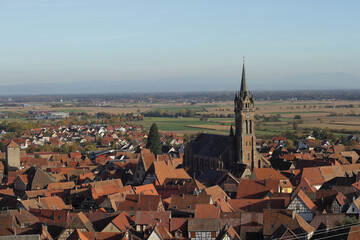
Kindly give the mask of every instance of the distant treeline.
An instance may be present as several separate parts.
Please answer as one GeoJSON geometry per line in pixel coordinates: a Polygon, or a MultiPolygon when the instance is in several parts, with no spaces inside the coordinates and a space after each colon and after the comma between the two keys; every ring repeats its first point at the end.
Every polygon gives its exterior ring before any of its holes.
{"type": "MultiPolygon", "coordinates": [[[[106,94],[87,94],[41,95],[6,96],[0,96],[0,103],[9,104],[9,99],[13,102],[21,102],[25,103],[30,102],[51,102],[57,106],[55,103],[60,103],[71,102],[79,106],[89,106],[93,104],[105,102],[110,103],[115,103],[119,102],[124,103],[132,103],[136,104],[141,103],[173,102],[180,103],[188,102],[199,103],[204,103],[226,101],[233,101],[235,95],[235,91],[221,91],[217,92],[188,92],[140,93],[106,94]]],[[[356,90],[308,90],[286,91],[253,91],[254,96],[257,101],[262,100],[276,101],[283,100],[360,100],[360,89],[356,90]]]]}

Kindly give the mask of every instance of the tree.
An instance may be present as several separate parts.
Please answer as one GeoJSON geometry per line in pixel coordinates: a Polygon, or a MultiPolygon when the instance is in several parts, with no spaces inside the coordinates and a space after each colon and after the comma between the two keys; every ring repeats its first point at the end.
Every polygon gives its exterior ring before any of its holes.
{"type": "Polygon", "coordinates": [[[150,129],[147,141],[146,148],[151,150],[150,151],[155,155],[157,155],[162,153],[162,146],[160,141],[160,137],[156,123],[153,123],[150,128],[150,129]]]}

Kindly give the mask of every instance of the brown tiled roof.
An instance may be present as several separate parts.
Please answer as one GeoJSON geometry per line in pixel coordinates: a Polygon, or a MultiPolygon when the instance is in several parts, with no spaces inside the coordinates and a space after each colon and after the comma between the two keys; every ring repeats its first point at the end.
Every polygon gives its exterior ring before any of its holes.
{"type": "Polygon", "coordinates": [[[113,179],[115,180],[99,181],[90,183],[90,186],[93,188],[101,188],[105,186],[111,186],[116,188],[120,188],[123,187],[123,183],[122,183],[121,179],[113,179]]]}
{"type": "Polygon", "coordinates": [[[9,144],[6,146],[9,148],[20,148],[20,147],[17,143],[12,140],[11,140],[9,144]]]}
{"type": "Polygon", "coordinates": [[[264,208],[265,209],[284,209],[285,207],[285,200],[283,199],[229,199],[228,201],[232,208],[236,211],[243,210],[243,211],[258,212],[262,212],[264,208]]]}
{"type": "Polygon", "coordinates": [[[49,197],[46,197],[40,198],[40,207],[44,209],[60,209],[58,210],[65,209],[70,209],[72,208],[71,205],[66,205],[62,199],[63,198],[61,198],[57,196],[53,196],[49,197]]]}
{"type": "Polygon", "coordinates": [[[57,182],[56,179],[49,174],[44,172],[44,171],[37,167],[33,178],[31,184],[31,189],[34,189],[43,188],[49,184],[50,183],[55,183],[57,182]]]}
{"type": "Polygon", "coordinates": [[[88,231],[94,231],[93,225],[89,220],[84,214],[84,213],[81,212],[76,215],[76,217],[65,227],[68,229],[85,229],[88,231]]]}
{"type": "Polygon", "coordinates": [[[170,229],[170,225],[171,213],[170,211],[137,211],[136,214],[135,221],[135,225],[141,225],[154,226],[157,224],[164,226],[166,229],[170,229]]]}
{"type": "Polygon", "coordinates": [[[68,182],[52,183],[48,184],[47,189],[50,191],[55,191],[62,190],[71,189],[75,188],[75,183],[72,181],[68,182]]]}
{"type": "Polygon", "coordinates": [[[347,200],[347,199],[342,192],[340,192],[336,195],[336,199],[338,203],[342,206],[345,205],[345,204],[347,200]]]}
{"type": "Polygon", "coordinates": [[[195,211],[195,215],[194,218],[219,218],[220,210],[220,209],[212,204],[197,204],[196,207],[195,211]]]}
{"type": "Polygon", "coordinates": [[[154,154],[149,151],[151,150],[146,149],[142,149],[141,156],[141,158],[144,164],[145,171],[147,171],[153,162],[156,162],[157,160],[154,154]]]}
{"type": "Polygon", "coordinates": [[[154,185],[152,184],[145,184],[147,185],[142,185],[134,187],[135,194],[152,195],[159,195],[154,185]]]}
{"type": "Polygon", "coordinates": [[[11,196],[15,196],[14,192],[12,188],[9,188],[5,189],[0,189],[0,196],[5,195],[11,196]]]}
{"type": "Polygon", "coordinates": [[[293,191],[293,194],[295,194],[301,190],[305,192],[308,192],[315,193],[317,190],[310,182],[307,178],[308,177],[304,177],[301,181],[297,188],[293,191]],[[307,189],[307,190],[305,189],[306,187],[307,189]]]}
{"type": "Polygon", "coordinates": [[[24,224],[26,224],[31,225],[36,223],[39,222],[39,219],[30,213],[26,210],[20,208],[19,210],[13,210],[11,211],[11,215],[15,217],[19,225],[24,224]]]}
{"type": "Polygon", "coordinates": [[[240,199],[241,198],[263,198],[266,193],[271,190],[275,192],[279,192],[279,181],[277,180],[259,180],[241,179],[238,185],[238,189],[236,198],[240,199]]]}
{"type": "Polygon", "coordinates": [[[169,180],[179,179],[190,180],[191,178],[186,172],[183,168],[177,169],[176,169],[172,166],[171,162],[166,163],[165,161],[160,161],[156,162],[153,162],[154,169],[159,185],[163,185],[165,183],[169,180]]]}
{"type": "Polygon", "coordinates": [[[261,180],[267,179],[280,180],[287,180],[287,178],[283,175],[282,175],[280,171],[276,171],[275,169],[271,168],[255,168],[251,177],[255,177],[252,179],[261,180]]]}
{"type": "Polygon", "coordinates": [[[194,211],[197,204],[209,204],[211,200],[211,196],[207,195],[197,195],[199,196],[191,195],[175,196],[177,195],[173,196],[172,196],[170,201],[169,208],[170,209],[174,209],[182,211],[194,211]],[[175,208],[173,207],[176,206],[175,208]]]}
{"type": "Polygon", "coordinates": [[[128,220],[131,217],[124,211],[112,220],[112,222],[116,227],[120,229],[121,232],[125,232],[128,228],[131,228],[130,224],[128,220]]]}
{"type": "Polygon", "coordinates": [[[296,221],[292,221],[290,225],[289,226],[290,229],[294,231],[297,229],[301,228],[304,232],[309,233],[314,232],[315,230],[315,228],[313,227],[302,218],[299,214],[295,213],[295,216],[294,220],[296,221]]]}
{"type": "Polygon", "coordinates": [[[123,240],[127,240],[123,235],[122,233],[114,232],[98,232],[91,231],[87,232],[82,232],[83,235],[89,240],[117,240],[121,239],[123,240]]]}
{"type": "Polygon", "coordinates": [[[140,211],[138,210],[147,211],[157,211],[159,206],[161,203],[161,199],[159,195],[134,195],[128,194],[126,197],[125,201],[123,202],[118,203],[117,208],[118,211],[140,211]]]}
{"type": "Polygon", "coordinates": [[[223,189],[222,189],[217,185],[210,187],[203,190],[203,194],[204,193],[211,196],[214,202],[216,202],[220,200],[221,199],[227,199],[228,197],[228,196],[223,189]]]}
{"type": "Polygon", "coordinates": [[[302,171],[301,178],[302,178],[306,177],[311,184],[314,185],[322,185],[325,181],[318,167],[314,167],[316,168],[304,168],[302,171]]]}
{"type": "Polygon", "coordinates": [[[310,210],[310,211],[315,212],[315,211],[317,208],[316,206],[304,192],[300,189],[296,196],[298,196],[302,201],[310,210]]]}
{"type": "Polygon", "coordinates": [[[179,229],[185,229],[187,228],[187,224],[188,218],[171,218],[170,227],[170,232],[173,232],[179,229]]]}
{"type": "Polygon", "coordinates": [[[263,235],[267,236],[272,235],[277,228],[282,224],[287,225],[292,221],[292,210],[282,209],[264,209],[263,213],[264,215],[263,235]]]}
{"type": "Polygon", "coordinates": [[[80,230],[76,229],[75,228],[75,232],[74,230],[67,239],[68,240],[89,240],[80,230]]]}
{"type": "Polygon", "coordinates": [[[206,232],[219,231],[220,229],[219,219],[189,219],[188,222],[188,231],[191,232],[195,232],[199,231],[206,232]]]}
{"type": "Polygon", "coordinates": [[[6,236],[13,235],[14,233],[12,229],[13,221],[13,217],[11,216],[0,216],[0,236],[6,236]]]}

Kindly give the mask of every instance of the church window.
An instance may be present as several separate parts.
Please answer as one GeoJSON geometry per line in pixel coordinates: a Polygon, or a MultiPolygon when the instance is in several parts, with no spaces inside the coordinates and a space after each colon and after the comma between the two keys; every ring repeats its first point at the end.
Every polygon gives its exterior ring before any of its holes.
{"type": "Polygon", "coordinates": [[[250,153],[248,153],[247,158],[249,161],[250,159],[250,153]]]}
{"type": "Polygon", "coordinates": [[[248,146],[248,142],[246,141],[245,140],[246,146],[248,146]]]}
{"type": "Polygon", "coordinates": [[[249,124],[249,131],[251,135],[252,133],[252,121],[250,119],[249,124]]]}
{"type": "Polygon", "coordinates": [[[248,134],[248,120],[245,120],[245,124],[246,134],[248,134]]]}

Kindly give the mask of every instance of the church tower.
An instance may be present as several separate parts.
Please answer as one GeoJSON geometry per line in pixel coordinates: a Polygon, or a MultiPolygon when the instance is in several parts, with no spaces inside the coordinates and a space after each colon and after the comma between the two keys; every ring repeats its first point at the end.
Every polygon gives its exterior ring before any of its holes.
{"type": "Polygon", "coordinates": [[[240,91],[236,95],[234,100],[235,106],[235,144],[236,148],[235,153],[235,161],[238,163],[245,164],[251,169],[255,168],[256,150],[256,143],[254,122],[255,112],[254,100],[253,96],[248,89],[245,71],[245,64],[243,61],[243,68],[240,91]]]}

